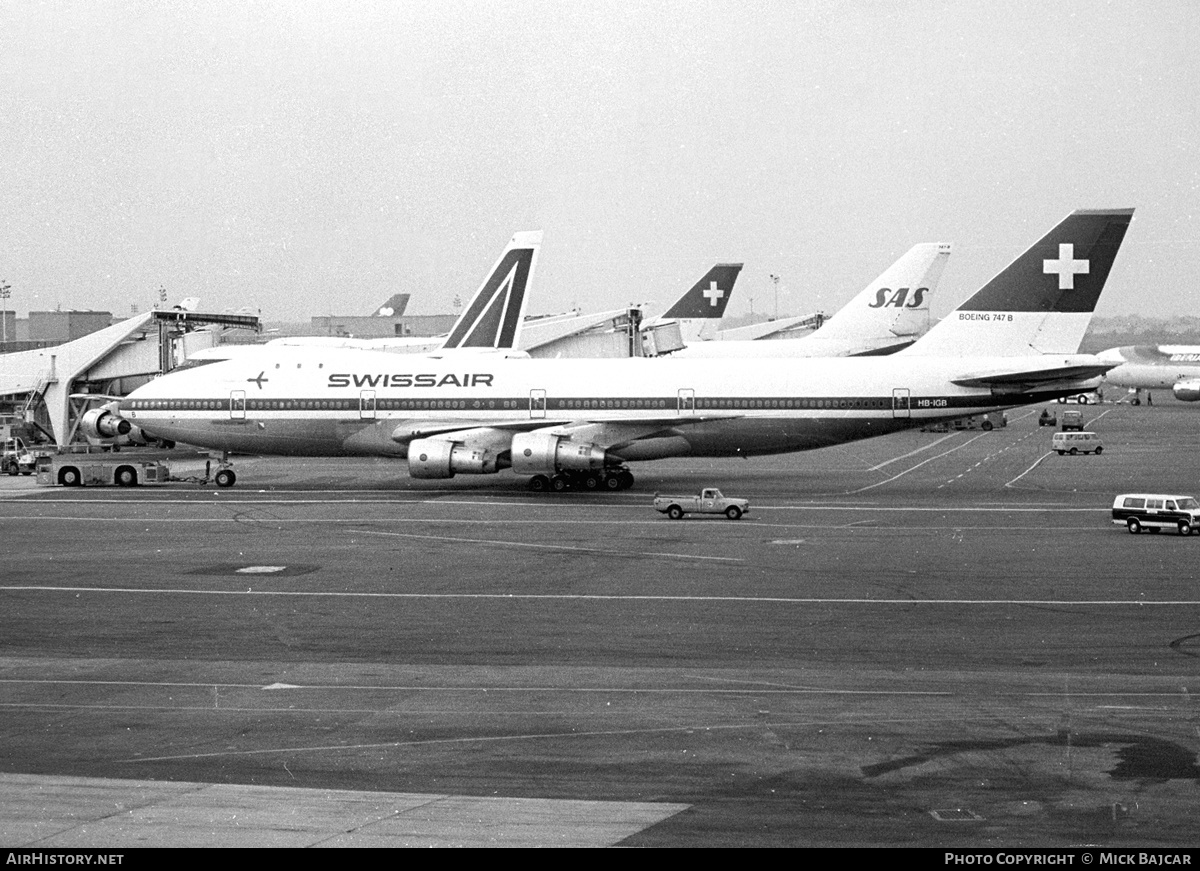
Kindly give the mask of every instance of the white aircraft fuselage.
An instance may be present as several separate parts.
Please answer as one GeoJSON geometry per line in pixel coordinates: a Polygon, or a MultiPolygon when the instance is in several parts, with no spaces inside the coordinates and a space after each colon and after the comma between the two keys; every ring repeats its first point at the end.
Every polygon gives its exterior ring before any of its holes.
{"type": "Polygon", "coordinates": [[[293,455],[374,455],[404,457],[412,439],[454,431],[457,441],[505,451],[514,433],[544,430],[569,435],[576,442],[598,442],[612,455],[630,461],[677,456],[756,455],[805,450],[889,433],[937,421],[1042,401],[1096,386],[1096,375],[1052,381],[1021,394],[952,383],[980,372],[1095,367],[1096,357],[1080,355],[956,359],[909,357],[900,365],[895,359],[868,357],[795,361],[628,359],[609,360],[398,357],[384,352],[280,348],[267,369],[249,360],[214,363],[150,382],[124,401],[120,413],[156,436],[221,451],[293,455]]]}
{"type": "Polygon", "coordinates": [[[1134,390],[1171,389],[1177,398],[1186,401],[1200,401],[1200,346],[1172,345],[1128,346],[1109,349],[1098,354],[1100,358],[1117,365],[1106,374],[1105,379],[1108,384],[1134,390]]]}

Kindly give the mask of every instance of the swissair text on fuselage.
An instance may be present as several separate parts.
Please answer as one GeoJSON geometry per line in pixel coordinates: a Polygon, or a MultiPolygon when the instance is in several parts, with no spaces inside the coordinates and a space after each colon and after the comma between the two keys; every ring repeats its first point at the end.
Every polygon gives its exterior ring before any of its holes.
{"type": "Polygon", "coordinates": [[[409,387],[444,387],[448,386],[467,387],[491,387],[494,376],[489,373],[450,373],[446,374],[432,373],[411,374],[405,373],[392,374],[388,373],[368,374],[333,373],[328,376],[327,387],[333,388],[356,387],[392,387],[396,388],[409,387]]]}

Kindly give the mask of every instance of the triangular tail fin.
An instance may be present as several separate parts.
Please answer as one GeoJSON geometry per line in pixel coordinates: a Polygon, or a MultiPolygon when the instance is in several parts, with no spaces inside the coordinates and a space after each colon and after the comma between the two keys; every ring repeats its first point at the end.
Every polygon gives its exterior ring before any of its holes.
{"type": "Polygon", "coordinates": [[[734,284],[743,264],[716,264],[674,304],[663,314],[661,318],[692,319],[707,319],[718,320],[722,318],[731,296],[734,284]]]}
{"type": "Polygon", "coordinates": [[[538,252],[542,241],[542,231],[524,231],[515,234],[488,276],[460,315],[442,345],[442,349],[457,348],[489,348],[512,349],[517,347],[538,252]]]}
{"type": "Polygon", "coordinates": [[[398,317],[402,316],[410,300],[410,293],[397,293],[392,296],[373,312],[373,316],[380,317],[398,317]]]}
{"type": "Polygon", "coordinates": [[[715,265],[657,320],[679,320],[684,341],[697,339],[704,332],[715,332],[715,325],[720,322],[731,298],[734,285],[743,265],[739,263],[723,263],[715,265]]]}
{"type": "Polygon", "coordinates": [[[913,247],[839,311],[828,319],[812,336],[823,341],[833,339],[844,340],[849,348],[856,342],[885,349],[891,341],[894,350],[912,342],[929,328],[929,303],[952,250],[949,243],[921,243],[913,247]]]}
{"type": "Polygon", "coordinates": [[[912,355],[953,356],[972,354],[991,356],[1020,356],[1034,354],[1076,354],[1131,220],[1134,209],[1109,209],[1105,210],[1079,210],[1071,214],[907,350],[912,355]]]}

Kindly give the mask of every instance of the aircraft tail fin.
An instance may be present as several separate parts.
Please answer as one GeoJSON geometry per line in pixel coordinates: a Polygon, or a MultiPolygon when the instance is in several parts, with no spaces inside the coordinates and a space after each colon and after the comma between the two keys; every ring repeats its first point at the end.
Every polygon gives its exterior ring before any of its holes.
{"type": "Polygon", "coordinates": [[[929,304],[951,252],[949,243],[921,243],[913,247],[840,310],[828,319],[814,334],[814,338],[843,340],[847,343],[859,341],[878,349],[895,350],[912,342],[929,328],[929,304]]]}
{"type": "Polygon", "coordinates": [[[407,293],[398,293],[393,295],[378,308],[373,312],[373,316],[380,317],[399,317],[403,315],[410,300],[411,295],[407,293]]]}
{"type": "Polygon", "coordinates": [[[664,318],[718,320],[722,318],[731,296],[734,284],[743,265],[726,263],[715,265],[661,316],[664,318]]]}
{"type": "Polygon", "coordinates": [[[723,316],[732,294],[734,284],[743,265],[739,263],[724,263],[715,265],[660,317],[659,321],[675,319],[680,322],[684,340],[695,340],[715,332],[715,327],[723,316]]]}
{"type": "Polygon", "coordinates": [[[1033,354],[1075,354],[1078,349],[1133,215],[1133,209],[1076,210],[904,352],[916,355],[957,356],[968,353],[992,356],[1021,356],[1033,354]]]}
{"type": "Polygon", "coordinates": [[[490,273],[461,314],[442,344],[442,349],[469,348],[512,349],[517,347],[528,298],[527,292],[531,283],[543,234],[541,230],[519,232],[514,235],[490,273]]]}

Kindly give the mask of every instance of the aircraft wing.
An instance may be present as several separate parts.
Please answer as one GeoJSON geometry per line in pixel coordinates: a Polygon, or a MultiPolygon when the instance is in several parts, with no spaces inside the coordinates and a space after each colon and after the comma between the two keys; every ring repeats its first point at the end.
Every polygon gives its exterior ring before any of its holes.
{"type": "Polygon", "coordinates": [[[1078,361],[1066,360],[1060,365],[1020,369],[1002,369],[972,373],[951,379],[954,384],[965,387],[987,387],[998,393],[1019,392],[1070,382],[1083,381],[1098,377],[1118,364],[1098,361],[1094,359],[1090,361],[1078,361]]]}
{"type": "Polygon", "coordinates": [[[544,431],[577,440],[593,442],[610,450],[618,449],[638,440],[678,434],[678,427],[710,421],[736,418],[742,415],[676,415],[650,419],[608,419],[594,420],[583,418],[565,419],[520,417],[507,421],[421,420],[405,421],[392,430],[391,439],[402,445],[418,439],[442,438],[476,447],[490,446],[494,449],[506,447],[513,435],[519,432],[544,431]]]}

